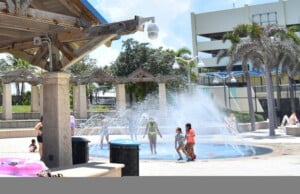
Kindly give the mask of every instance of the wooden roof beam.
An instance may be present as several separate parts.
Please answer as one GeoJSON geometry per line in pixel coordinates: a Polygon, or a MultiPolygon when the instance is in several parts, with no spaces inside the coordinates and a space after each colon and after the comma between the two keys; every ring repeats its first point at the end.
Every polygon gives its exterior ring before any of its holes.
{"type": "Polygon", "coordinates": [[[57,38],[53,38],[52,41],[55,47],[59,49],[68,60],[72,60],[77,57],[78,57],[74,52],[72,48],[71,48],[67,45],[60,42],[57,38]]]}
{"type": "Polygon", "coordinates": [[[69,0],[59,0],[70,12],[76,15],[79,13],[80,13],[80,8],[79,8],[76,6],[74,6],[73,2],[69,0]]]}
{"type": "MultiPolygon", "coordinates": [[[[66,27],[76,27],[77,29],[79,23],[78,21],[79,19],[75,17],[70,16],[57,13],[50,12],[37,9],[29,8],[28,7],[26,15],[27,17],[28,18],[35,19],[39,21],[43,21],[54,25],[60,25],[66,27]]],[[[0,2],[0,12],[3,12],[1,13],[6,14],[8,9],[9,9],[6,4],[7,3],[0,2]]]]}
{"type": "Polygon", "coordinates": [[[63,67],[65,69],[70,66],[79,61],[88,54],[96,48],[103,44],[107,41],[111,40],[112,39],[117,35],[114,34],[110,34],[112,35],[109,35],[97,37],[90,41],[79,49],[75,51],[74,52],[75,55],[79,57],[72,59],[74,60],[65,60],[66,56],[62,61],[63,67]]]}
{"type": "Polygon", "coordinates": [[[10,50],[12,51],[7,51],[10,53],[15,56],[15,57],[20,58],[29,62],[33,60],[34,56],[28,54],[23,51],[17,50],[10,50]]]}
{"type": "Polygon", "coordinates": [[[17,49],[20,50],[29,49],[39,47],[35,45],[34,46],[32,38],[29,39],[21,40],[14,40],[2,41],[0,47],[0,51],[3,50],[10,52],[9,51],[9,50],[13,50],[17,49]]]}
{"type": "Polygon", "coordinates": [[[0,27],[0,36],[4,36],[12,38],[27,37],[31,37],[35,35],[34,33],[30,32],[25,32],[17,30],[9,29],[0,27]]]}
{"type": "Polygon", "coordinates": [[[46,60],[49,56],[49,54],[48,47],[40,47],[40,48],[35,55],[35,56],[30,62],[31,64],[39,66],[37,65],[40,64],[43,59],[45,63],[46,61],[46,60]]]}
{"type": "Polygon", "coordinates": [[[91,39],[98,36],[109,35],[113,34],[120,35],[124,35],[131,34],[135,32],[141,28],[141,20],[145,18],[143,18],[136,16],[133,20],[128,20],[112,23],[97,26],[93,26],[89,28],[82,30],[77,29],[58,33],[57,37],[60,42],[69,42],[87,40],[91,39]]]}
{"type": "Polygon", "coordinates": [[[106,42],[107,41],[114,38],[117,35],[115,34],[111,34],[109,35],[105,35],[98,37],[95,38],[90,41],[79,49],[75,51],[75,54],[78,56],[82,55],[86,53],[88,53],[95,49],[106,42]]]}
{"type": "Polygon", "coordinates": [[[6,28],[10,29],[19,30],[27,32],[42,33],[40,34],[47,33],[45,32],[51,33],[51,31],[55,32],[56,31],[63,30],[63,28],[57,25],[52,25],[44,22],[38,21],[31,19],[23,17],[19,17],[6,14],[0,13],[0,17],[1,25],[2,28],[6,28]]]}

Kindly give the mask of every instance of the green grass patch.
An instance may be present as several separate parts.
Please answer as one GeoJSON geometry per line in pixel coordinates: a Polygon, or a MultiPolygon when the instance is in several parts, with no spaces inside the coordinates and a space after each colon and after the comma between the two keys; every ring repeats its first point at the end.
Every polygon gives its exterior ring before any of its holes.
{"type": "MultiPolygon", "coordinates": [[[[24,113],[31,112],[31,106],[29,105],[16,105],[12,106],[12,112],[15,113],[24,113]]],[[[3,108],[4,107],[0,106],[0,112],[2,112],[3,108]]]]}
{"type": "MultiPolygon", "coordinates": [[[[247,123],[251,122],[250,114],[248,113],[236,112],[234,113],[238,121],[242,123],[247,123]]],[[[255,118],[256,122],[263,121],[265,120],[263,116],[260,114],[255,113],[255,118]]]]}
{"type": "MultiPolygon", "coordinates": [[[[107,112],[111,110],[111,107],[107,105],[89,105],[88,110],[90,112],[107,112]]],[[[31,112],[31,106],[29,105],[13,105],[12,108],[12,112],[15,113],[27,113],[31,112]]],[[[0,112],[2,112],[3,108],[4,107],[0,106],[0,112]]]]}
{"type": "Polygon", "coordinates": [[[88,112],[107,112],[111,110],[110,106],[106,105],[89,105],[88,110],[88,112]]]}

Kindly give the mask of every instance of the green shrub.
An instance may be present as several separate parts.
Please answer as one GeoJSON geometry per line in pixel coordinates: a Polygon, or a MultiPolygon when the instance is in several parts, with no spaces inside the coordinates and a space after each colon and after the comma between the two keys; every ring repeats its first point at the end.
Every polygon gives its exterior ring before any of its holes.
{"type": "MultiPolygon", "coordinates": [[[[243,123],[247,123],[251,122],[250,115],[250,113],[238,112],[236,112],[234,113],[238,122],[243,123]]],[[[257,122],[266,120],[264,118],[261,114],[255,113],[255,121],[257,122]]]]}

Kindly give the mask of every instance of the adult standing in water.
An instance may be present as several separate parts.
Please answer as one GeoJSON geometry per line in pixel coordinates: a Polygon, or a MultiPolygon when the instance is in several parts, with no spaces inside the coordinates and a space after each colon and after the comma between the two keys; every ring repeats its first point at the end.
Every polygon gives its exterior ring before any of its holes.
{"type": "Polygon", "coordinates": [[[185,148],[187,153],[187,157],[188,157],[187,161],[194,161],[196,158],[196,156],[194,152],[195,139],[195,135],[196,135],[194,128],[193,130],[192,127],[190,123],[186,123],[185,128],[186,126],[186,143],[185,148]]]}
{"type": "Polygon", "coordinates": [[[157,133],[159,134],[162,139],[162,136],[158,128],[158,126],[157,124],[152,117],[150,117],[148,123],[147,122],[145,132],[143,138],[144,138],[147,133],[148,135],[149,142],[150,146],[150,148],[152,155],[153,153],[155,154],[157,153],[156,149],[157,139],[157,133]]]}
{"type": "Polygon", "coordinates": [[[37,134],[37,140],[39,148],[38,151],[39,149],[40,158],[42,158],[43,150],[43,141],[42,132],[43,124],[42,126],[43,116],[42,117],[41,115],[40,120],[35,126],[35,130],[37,134]]]}

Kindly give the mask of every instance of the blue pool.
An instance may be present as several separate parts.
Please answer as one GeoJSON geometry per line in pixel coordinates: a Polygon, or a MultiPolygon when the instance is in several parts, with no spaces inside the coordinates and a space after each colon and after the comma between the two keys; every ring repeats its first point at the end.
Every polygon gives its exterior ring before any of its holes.
{"type": "MultiPolygon", "coordinates": [[[[263,147],[242,145],[230,144],[225,144],[203,143],[197,143],[195,146],[195,152],[197,156],[197,159],[210,159],[227,158],[244,157],[264,154],[271,153],[272,149],[267,148],[263,147]]],[[[174,143],[157,143],[157,154],[151,154],[149,144],[145,143],[141,143],[139,146],[139,159],[155,159],[160,160],[158,159],[166,160],[171,159],[169,160],[177,159],[178,155],[174,147],[174,143]]],[[[103,149],[100,149],[100,146],[97,144],[90,144],[89,147],[89,155],[93,157],[110,157],[110,150],[109,145],[104,145],[103,149]]]]}

